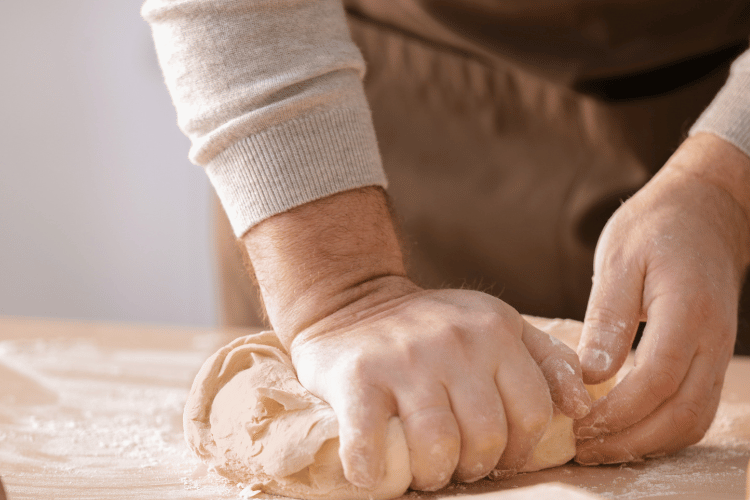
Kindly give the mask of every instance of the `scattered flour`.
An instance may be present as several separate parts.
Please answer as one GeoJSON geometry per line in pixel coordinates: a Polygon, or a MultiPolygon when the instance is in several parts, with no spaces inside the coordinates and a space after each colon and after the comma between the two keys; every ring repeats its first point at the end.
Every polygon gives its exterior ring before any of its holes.
{"type": "Polygon", "coordinates": [[[25,340],[0,342],[0,371],[16,383],[14,387],[0,387],[0,462],[3,468],[2,475],[9,496],[12,500],[46,498],[53,492],[56,499],[96,498],[101,500],[128,498],[184,499],[188,489],[193,499],[237,499],[236,491],[228,487],[228,482],[213,474],[195,474],[203,466],[188,453],[182,433],[182,411],[191,380],[208,352],[118,349],[86,340],[58,340],[25,340]]]}
{"type": "MultiPolygon", "coordinates": [[[[192,378],[203,361],[216,348],[216,342],[187,336],[180,350],[119,348],[89,340],[21,340],[0,342],[0,368],[17,386],[0,386],[0,462],[8,496],[14,500],[48,498],[52,491],[56,499],[96,498],[103,500],[134,498],[237,500],[245,492],[195,461],[185,447],[182,432],[182,410],[192,378]]],[[[731,497],[744,498],[745,472],[750,456],[750,402],[731,401],[720,404],[716,419],[702,442],[677,454],[632,465],[602,469],[570,466],[532,474],[523,474],[504,483],[508,489],[559,478],[607,498],[633,500],[658,496],[679,498],[695,491],[721,491],[731,497]]],[[[462,494],[497,489],[497,484],[486,481],[471,485],[454,485],[441,494],[462,494]]],[[[434,498],[436,494],[407,493],[409,499],[434,498]]],[[[266,495],[248,496],[244,498],[274,498],[266,495]]]]}

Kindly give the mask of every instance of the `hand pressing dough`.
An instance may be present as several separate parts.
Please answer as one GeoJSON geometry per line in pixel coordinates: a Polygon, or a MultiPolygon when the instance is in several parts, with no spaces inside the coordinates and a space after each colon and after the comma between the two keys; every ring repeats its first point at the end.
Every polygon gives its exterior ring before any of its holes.
{"type": "MultiPolygon", "coordinates": [[[[298,381],[288,354],[272,332],[262,332],[237,339],[219,350],[205,362],[195,379],[186,404],[183,420],[186,441],[190,449],[204,462],[226,477],[267,493],[307,499],[345,500],[383,500],[402,496],[412,481],[408,450],[400,420],[396,417],[390,419],[387,438],[387,469],[385,478],[375,491],[358,488],[346,481],[338,454],[338,427],[334,413],[329,405],[308,392],[298,381]]],[[[551,424],[523,471],[528,472],[564,464],[576,454],[571,419],[556,412],[551,424]]],[[[579,322],[526,317],[533,325],[575,347],[582,327],[579,322]]]]}

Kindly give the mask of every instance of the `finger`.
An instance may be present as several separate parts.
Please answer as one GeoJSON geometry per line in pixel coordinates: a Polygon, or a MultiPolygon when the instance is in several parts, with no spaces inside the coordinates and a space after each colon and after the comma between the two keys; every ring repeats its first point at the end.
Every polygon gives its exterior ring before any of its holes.
{"type": "Polygon", "coordinates": [[[592,403],[591,398],[582,381],[582,373],[577,354],[561,341],[537,329],[525,320],[522,339],[529,353],[540,368],[548,384],[553,403],[562,413],[571,418],[576,419],[582,418],[589,413],[592,403]]]}
{"type": "Polygon", "coordinates": [[[507,443],[507,424],[501,398],[493,379],[485,384],[478,383],[471,384],[475,377],[463,376],[458,378],[459,384],[450,388],[449,393],[452,408],[460,430],[461,440],[461,449],[458,464],[454,474],[456,480],[464,482],[472,482],[487,476],[493,469],[500,459],[507,443]]]}
{"type": "Polygon", "coordinates": [[[634,339],[641,315],[644,270],[628,255],[624,255],[623,245],[609,245],[612,232],[605,229],[597,248],[593,284],[585,316],[583,329],[578,348],[584,383],[597,384],[611,378],[624,363],[634,339]]]}
{"type": "Polygon", "coordinates": [[[495,468],[500,471],[516,472],[525,464],[544,433],[552,418],[553,408],[548,386],[540,369],[521,342],[517,342],[507,346],[509,352],[506,359],[517,360],[513,363],[502,363],[497,372],[496,381],[502,400],[508,425],[508,440],[503,455],[495,468]]]}
{"type": "Polygon", "coordinates": [[[687,333],[674,318],[683,318],[690,317],[687,304],[675,296],[666,295],[655,300],[649,312],[649,319],[636,355],[636,365],[608,395],[595,402],[589,415],[575,423],[575,431],[578,438],[591,438],[604,434],[616,433],[633,425],[650,414],[670,397],[677,392],[687,373],[696,348],[694,342],[689,341],[687,333]]]}
{"type": "Polygon", "coordinates": [[[458,463],[461,447],[461,438],[459,428],[451,408],[446,389],[439,383],[425,387],[417,387],[403,388],[397,391],[398,412],[403,422],[405,435],[410,452],[411,469],[413,478],[411,488],[417,490],[434,491],[447,485],[458,463]]]}
{"type": "Polygon", "coordinates": [[[696,356],[691,365],[691,369],[679,391],[667,402],[650,416],[631,427],[620,432],[581,442],[578,446],[576,460],[580,463],[587,465],[633,461],[648,455],[656,456],[674,452],[699,441],[703,436],[710,425],[719,403],[723,378],[723,371],[717,373],[715,360],[708,356],[696,356]]]}
{"type": "Polygon", "coordinates": [[[388,421],[394,412],[388,409],[393,407],[392,398],[380,389],[371,386],[355,387],[350,385],[342,398],[335,398],[330,402],[338,419],[340,444],[339,453],[346,479],[354,485],[368,489],[373,489],[379,484],[385,473],[385,449],[388,421]]]}

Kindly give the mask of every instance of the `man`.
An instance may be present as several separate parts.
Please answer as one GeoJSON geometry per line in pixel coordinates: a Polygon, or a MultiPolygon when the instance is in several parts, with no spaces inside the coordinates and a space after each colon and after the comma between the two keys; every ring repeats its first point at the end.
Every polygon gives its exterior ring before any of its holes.
{"type": "Polygon", "coordinates": [[[715,71],[640,97],[667,96],[637,107],[611,105],[612,84],[645,69],[709,53],[712,71],[749,28],[742,2],[717,2],[710,14],[681,2],[676,24],[660,25],[675,2],[640,7],[630,2],[544,2],[544,10],[527,2],[349,1],[353,45],[339,0],[291,1],[148,0],[144,6],[181,126],[194,142],[190,159],[206,168],[237,235],[246,247],[271,325],[289,351],[302,384],[333,406],[340,424],[341,456],[347,479],[364,488],[376,485],[383,472],[383,438],[388,417],[398,414],[404,423],[416,489],[437,490],[453,477],[465,481],[510,474],[521,467],[549,422],[553,403],[577,420],[578,462],[589,464],[619,462],[672,452],[699,440],[713,418],[734,341],[740,287],[750,259],[750,54],[739,56],[727,84],[658,174],[615,212],[599,238],[578,363],[574,354],[552,344],[506,303],[489,294],[462,289],[424,289],[409,279],[383,188],[386,183],[372,125],[374,119],[397,211],[402,215],[407,238],[416,237],[415,272],[423,283],[456,284],[460,276],[489,277],[508,289],[494,291],[519,308],[547,314],[575,310],[580,304],[582,266],[590,257],[585,243],[596,237],[602,212],[644,182],[667,146],[643,147],[662,127],[630,130],[631,125],[660,125],[676,136],[674,118],[709,103],[706,95],[717,91],[715,71]],[[640,322],[648,320],[633,371],[606,397],[592,406],[580,382],[597,383],[613,375],[625,360],[640,322]],[[368,61],[367,95],[373,108],[372,119],[362,84],[364,65],[359,49],[368,61]],[[639,36],[618,40],[629,29],[639,36]]]}

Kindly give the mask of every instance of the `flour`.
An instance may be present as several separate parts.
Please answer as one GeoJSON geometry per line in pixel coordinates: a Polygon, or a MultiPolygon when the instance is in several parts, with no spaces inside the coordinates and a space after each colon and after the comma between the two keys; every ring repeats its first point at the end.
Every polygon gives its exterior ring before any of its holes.
{"type": "MultiPolygon", "coordinates": [[[[116,500],[142,498],[213,500],[236,500],[242,490],[195,459],[185,447],[182,432],[182,411],[190,382],[204,359],[227,339],[212,333],[141,333],[139,338],[128,329],[100,332],[98,327],[78,330],[69,327],[64,338],[36,339],[42,329],[35,323],[14,341],[0,341],[0,372],[18,385],[0,384],[0,464],[9,499],[20,500],[42,498],[116,500]]],[[[408,493],[406,498],[417,499],[515,488],[560,479],[606,497],[633,500],[658,496],[678,498],[710,498],[715,493],[727,498],[744,498],[745,471],[750,459],[750,408],[746,381],[750,379],[750,361],[735,359],[726,378],[734,389],[724,396],[715,420],[702,442],[677,454],[632,465],[588,468],[569,465],[532,474],[522,474],[498,484],[487,480],[469,485],[455,484],[437,494],[408,493]]],[[[560,320],[557,327],[570,327],[576,343],[574,323],[560,320]]],[[[253,500],[270,497],[259,493],[253,500]]]]}
{"type": "Polygon", "coordinates": [[[606,351],[594,348],[591,348],[587,351],[593,360],[589,364],[589,368],[599,371],[605,371],[610,369],[612,362],[612,358],[606,351]]]}
{"type": "Polygon", "coordinates": [[[750,403],[735,402],[723,401],[718,408],[716,417],[701,443],[718,446],[746,448],[750,448],[750,403]]]}
{"type": "Polygon", "coordinates": [[[671,456],[648,460],[642,464],[625,465],[620,468],[623,478],[613,485],[620,487],[613,491],[598,491],[601,496],[623,500],[635,500],[657,496],[671,496],[678,497],[701,491],[714,489],[717,495],[721,494],[728,498],[741,498],[744,487],[745,472],[743,468],[738,467],[733,463],[746,463],[748,455],[748,450],[726,450],[708,447],[698,446],[689,448],[671,456]],[[707,474],[707,464],[723,464],[721,473],[707,474]]]}
{"type": "Polygon", "coordinates": [[[750,404],[721,402],[715,420],[706,435],[700,443],[672,455],[647,460],[641,463],[619,466],[619,476],[608,489],[594,489],[595,492],[605,497],[627,500],[636,500],[656,497],[687,497],[696,498],[697,492],[713,491],[717,498],[743,498],[746,479],[745,469],[750,459],[750,404]],[[745,430],[744,436],[739,430],[745,430]]]}
{"type": "Polygon", "coordinates": [[[0,387],[0,461],[3,465],[3,477],[10,499],[47,498],[52,491],[55,499],[70,500],[84,498],[110,499],[133,498],[183,499],[185,489],[202,490],[191,498],[229,499],[237,496],[227,494],[226,483],[215,476],[190,479],[198,463],[186,451],[181,430],[181,416],[189,382],[206,353],[119,349],[87,340],[44,340],[0,341],[0,374],[10,374],[18,384],[13,391],[7,387],[0,387]],[[179,484],[178,488],[165,488],[165,484],[179,484]]]}

